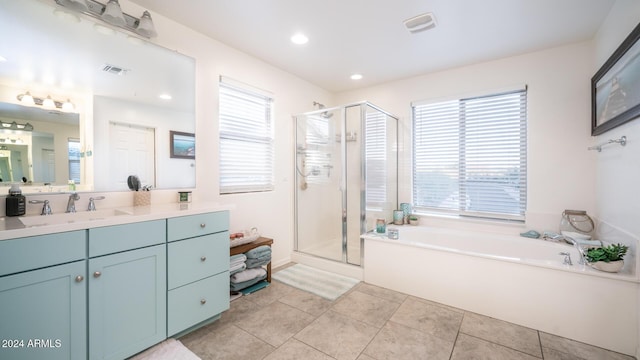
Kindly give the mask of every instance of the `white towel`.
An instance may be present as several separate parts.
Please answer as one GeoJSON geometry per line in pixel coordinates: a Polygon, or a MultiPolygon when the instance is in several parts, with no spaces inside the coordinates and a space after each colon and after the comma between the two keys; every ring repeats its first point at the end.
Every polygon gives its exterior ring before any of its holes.
{"type": "Polygon", "coordinates": [[[230,275],[243,271],[246,269],[246,263],[243,262],[233,266],[230,266],[230,275]]]}
{"type": "Polygon", "coordinates": [[[249,269],[231,275],[230,280],[233,283],[239,283],[251,280],[256,278],[262,276],[266,275],[266,270],[263,268],[255,268],[249,269]]]}
{"type": "Polygon", "coordinates": [[[245,262],[247,259],[246,255],[242,254],[238,254],[230,257],[230,266],[232,266],[245,262]]]}

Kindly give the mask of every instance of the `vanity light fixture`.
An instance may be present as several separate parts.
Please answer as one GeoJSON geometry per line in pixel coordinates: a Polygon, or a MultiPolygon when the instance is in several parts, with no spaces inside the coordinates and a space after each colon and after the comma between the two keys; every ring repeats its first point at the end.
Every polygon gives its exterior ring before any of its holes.
{"type": "MultiPolygon", "coordinates": [[[[123,12],[118,1],[119,0],[110,0],[105,4],[99,2],[95,0],[54,0],[57,4],[68,9],[80,12],[84,14],[103,21],[113,26],[115,26],[147,38],[158,36],[149,12],[145,10],[140,18],[135,17],[123,12]]],[[[99,24],[95,24],[97,29],[99,24]]]]}
{"type": "MultiPolygon", "coordinates": [[[[9,130],[10,130],[34,131],[34,126],[29,123],[21,124],[17,123],[14,121],[10,123],[8,122],[4,122],[0,120],[0,129],[9,130]]],[[[16,139],[5,139],[4,142],[9,141],[13,142],[11,143],[16,143],[16,139]]]]}
{"type": "Polygon", "coordinates": [[[66,101],[61,101],[54,99],[49,95],[45,98],[35,97],[31,95],[29,91],[28,91],[23,94],[18,94],[16,98],[20,101],[23,105],[32,106],[36,105],[45,108],[53,110],[60,110],[70,112],[74,111],[75,107],[68,98],[66,101]]]}

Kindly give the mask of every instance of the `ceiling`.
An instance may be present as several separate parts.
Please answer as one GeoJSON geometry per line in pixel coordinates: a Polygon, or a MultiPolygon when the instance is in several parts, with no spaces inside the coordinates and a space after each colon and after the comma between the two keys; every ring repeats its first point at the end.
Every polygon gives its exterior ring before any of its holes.
{"type": "Polygon", "coordinates": [[[161,14],[206,35],[291,73],[332,92],[339,92],[474,63],[511,56],[592,38],[616,0],[323,0],[180,0],[131,0],[154,13],[161,14]],[[426,12],[434,13],[438,25],[433,29],[411,35],[404,26],[403,21],[426,12]],[[288,40],[296,32],[303,32],[310,39],[306,45],[295,45],[288,40]],[[349,79],[352,73],[362,73],[363,79],[357,81],[349,79]]]}

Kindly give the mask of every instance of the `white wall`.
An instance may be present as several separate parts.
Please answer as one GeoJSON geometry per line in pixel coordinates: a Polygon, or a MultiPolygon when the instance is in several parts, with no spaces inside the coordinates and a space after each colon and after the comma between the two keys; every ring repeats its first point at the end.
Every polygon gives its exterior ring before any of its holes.
{"type": "MultiPolygon", "coordinates": [[[[636,119],[603,134],[594,139],[595,144],[626,135],[629,143],[624,148],[617,146],[609,146],[600,153],[595,154],[596,160],[596,174],[597,184],[596,191],[597,215],[600,221],[600,232],[618,241],[632,245],[637,248],[640,234],[640,223],[638,219],[640,212],[640,193],[638,189],[640,176],[640,120],[636,119]]],[[[633,0],[618,0],[600,29],[594,40],[594,56],[595,60],[592,72],[596,72],[638,23],[640,16],[640,2],[633,0]]],[[[637,303],[640,310],[640,286],[637,295],[637,303]]],[[[640,259],[635,259],[636,269],[640,269],[640,259]]],[[[640,346],[636,351],[636,358],[640,358],[640,346]]],[[[637,322],[640,330],[640,315],[637,322]]]]}
{"type": "MultiPolygon", "coordinates": [[[[152,14],[159,36],[153,41],[160,45],[192,57],[196,59],[196,187],[193,193],[194,200],[205,200],[235,205],[235,209],[231,211],[231,231],[239,231],[255,226],[263,236],[274,237],[273,254],[274,266],[289,261],[293,242],[293,157],[293,124],[292,115],[313,110],[313,101],[329,104],[333,103],[332,94],[282,70],[274,67],[174,22],[158,14],[152,14]],[[218,81],[221,74],[274,94],[275,127],[275,190],[271,192],[219,196],[218,159],[218,81]]],[[[142,13],[143,9],[127,0],[122,0],[120,5],[130,14],[142,13]]],[[[281,40],[288,41],[288,37],[281,40]]]]}
{"type": "MultiPolygon", "coordinates": [[[[585,42],[575,44],[415,77],[365,89],[338,94],[337,101],[343,103],[365,99],[400,117],[401,121],[400,202],[411,202],[411,156],[410,151],[411,101],[447,98],[459,96],[486,94],[524,84],[528,85],[528,186],[527,227],[540,231],[557,229],[563,209],[583,209],[595,214],[595,181],[592,175],[595,171],[595,159],[585,149],[590,145],[589,100],[589,82],[592,70],[590,61],[591,53],[590,43],[585,42]]],[[[510,227],[507,231],[514,232],[522,231],[522,227],[510,227]]]]}

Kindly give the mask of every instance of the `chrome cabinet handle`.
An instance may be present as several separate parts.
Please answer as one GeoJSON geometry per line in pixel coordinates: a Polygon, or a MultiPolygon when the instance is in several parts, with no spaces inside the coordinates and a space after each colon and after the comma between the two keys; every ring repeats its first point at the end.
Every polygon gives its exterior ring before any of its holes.
{"type": "Polygon", "coordinates": [[[202,305],[206,304],[206,299],[201,299],[200,302],[202,305]]]}
{"type": "Polygon", "coordinates": [[[200,226],[201,228],[205,228],[206,226],[206,224],[205,223],[201,223],[200,226]]]}
{"type": "Polygon", "coordinates": [[[97,278],[101,276],[101,272],[100,271],[96,271],[96,273],[95,271],[93,275],[95,279],[96,278],[97,278]]]}
{"type": "Polygon", "coordinates": [[[79,275],[75,277],[75,281],[78,282],[82,282],[84,279],[85,278],[81,275],[79,275]]]}
{"type": "Polygon", "coordinates": [[[206,261],[206,256],[203,256],[199,259],[203,262],[206,261]]]}

